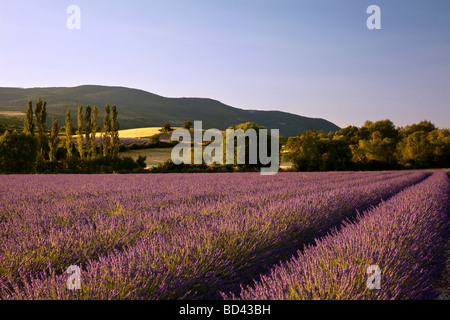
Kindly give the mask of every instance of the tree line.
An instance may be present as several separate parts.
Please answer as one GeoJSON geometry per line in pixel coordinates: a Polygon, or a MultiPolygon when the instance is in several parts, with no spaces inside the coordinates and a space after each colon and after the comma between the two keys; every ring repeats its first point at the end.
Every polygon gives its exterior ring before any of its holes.
{"type": "Polygon", "coordinates": [[[292,162],[293,170],[302,171],[364,170],[405,169],[421,169],[450,167],[450,131],[446,129],[440,129],[428,121],[424,121],[404,127],[397,127],[388,119],[374,122],[366,121],[362,127],[350,126],[341,129],[334,133],[326,134],[322,131],[311,131],[289,138],[284,148],[283,160],[292,162]]]}
{"type": "Polygon", "coordinates": [[[123,158],[118,157],[120,147],[118,113],[116,105],[111,106],[107,104],[104,108],[103,127],[98,127],[98,106],[79,106],[77,116],[77,128],[73,127],[70,110],[67,109],[64,129],[65,135],[61,137],[57,119],[53,120],[50,131],[46,129],[47,112],[46,103],[39,98],[33,110],[32,100],[28,102],[24,121],[23,132],[13,131],[6,131],[0,138],[0,172],[5,173],[61,172],[108,172],[137,169],[145,167],[145,158],[140,158],[136,161],[129,157],[123,158]],[[97,133],[101,134],[97,140],[97,133]]]}

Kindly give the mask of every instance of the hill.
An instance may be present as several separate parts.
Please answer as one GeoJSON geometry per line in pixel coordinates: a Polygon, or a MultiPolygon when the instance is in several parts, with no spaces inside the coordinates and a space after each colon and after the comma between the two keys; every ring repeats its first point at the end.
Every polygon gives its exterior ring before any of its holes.
{"type": "Polygon", "coordinates": [[[318,118],[310,118],[279,111],[246,110],[229,106],[215,100],[204,98],[167,98],[142,90],[120,87],[89,85],[73,87],[27,88],[29,89],[0,87],[0,112],[11,111],[25,112],[28,100],[32,100],[34,105],[38,98],[47,102],[48,119],[55,118],[59,120],[60,125],[64,124],[66,109],[70,108],[72,115],[72,121],[76,120],[77,106],[87,104],[99,106],[99,124],[103,113],[103,107],[107,104],[118,106],[119,118],[121,129],[160,126],[165,122],[169,122],[174,126],[181,126],[185,120],[202,120],[204,129],[212,128],[223,129],[245,122],[253,122],[270,129],[280,129],[280,134],[286,137],[293,136],[308,130],[322,130],[326,133],[338,130],[338,126],[326,120],[318,118]]]}

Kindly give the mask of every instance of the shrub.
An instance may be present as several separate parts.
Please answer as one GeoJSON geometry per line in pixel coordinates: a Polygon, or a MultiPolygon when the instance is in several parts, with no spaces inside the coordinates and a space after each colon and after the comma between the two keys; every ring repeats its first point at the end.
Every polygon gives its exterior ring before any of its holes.
{"type": "Polygon", "coordinates": [[[11,132],[7,131],[0,137],[0,173],[31,173],[35,171],[38,143],[37,139],[30,134],[20,133],[16,131],[11,132]]]}

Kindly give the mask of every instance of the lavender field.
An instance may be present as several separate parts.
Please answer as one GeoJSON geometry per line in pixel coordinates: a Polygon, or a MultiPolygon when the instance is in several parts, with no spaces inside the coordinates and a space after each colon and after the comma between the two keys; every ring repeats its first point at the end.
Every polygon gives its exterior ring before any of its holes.
{"type": "Polygon", "coordinates": [[[435,296],[435,284],[442,270],[448,223],[450,184],[448,176],[442,172],[376,172],[295,173],[281,172],[274,176],[262,176],[256,173],[160,174],[101,175],[0,175],[0,299],[322,299],[427,299],[435,296]],[[378,265],[382,273],[381,289],[369,290],[366,285],[368,265],[378,265]],[[72,265],[80,266],[81,285],[79,291],[67,288],[67,268],[72,265]]]}

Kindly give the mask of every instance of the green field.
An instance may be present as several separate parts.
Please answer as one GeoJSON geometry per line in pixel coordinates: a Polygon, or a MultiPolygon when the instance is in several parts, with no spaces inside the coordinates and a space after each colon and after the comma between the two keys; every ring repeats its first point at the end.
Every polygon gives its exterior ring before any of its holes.
{"type": "Polygon", "coordinates": [[[147,167],[153,167],[157,166],[167,160],[171,158],[171,154],[172,148],[149,148],[151,149],[132,150],[128,150],[119,154],[124,157],[127,156],[131,157],[135,160],[140,156],[146,156],[146,161],[147,167]]]}

